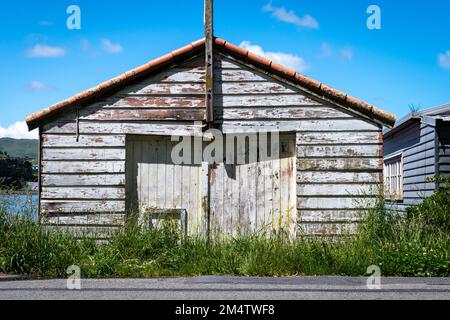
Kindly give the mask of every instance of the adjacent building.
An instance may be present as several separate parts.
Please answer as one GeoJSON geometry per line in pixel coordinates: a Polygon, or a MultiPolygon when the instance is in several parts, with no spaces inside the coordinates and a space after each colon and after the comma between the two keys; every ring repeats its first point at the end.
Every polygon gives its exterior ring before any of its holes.
{"type": "Polygon", "coordinates": [[[384,174],[386,190],[389,202],[393,207],[403,212],[406,207],[417,204],[422,202],[423,198],[432,195],[436,188],[435,183],[430,183],[428,179],[440,175],[450,176],[450,104],[418,112],[412,112],[398,121],[392,129],[384,130],[384,174]]]}

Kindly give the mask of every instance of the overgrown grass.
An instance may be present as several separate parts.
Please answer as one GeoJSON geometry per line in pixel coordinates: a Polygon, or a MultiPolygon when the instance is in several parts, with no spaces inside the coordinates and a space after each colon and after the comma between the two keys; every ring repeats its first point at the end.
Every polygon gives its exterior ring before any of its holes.
{"type": "Polygon", "coordinates": [[[71,236],[60,232],[46,230],[24,214],[12,216],[0,208],[0,272],[25,274],[36,277],[65,277],[67,266],[80,265],[83,277],[135,277],[209,275],[279,276],[288,275],[347,275],[358,276],[365,275],[368,265],[379,265],[384,276],[450,276],[449,260],[450,256],[450,233],[449,229],[450,195],[442,188],[433,196],[425,200],[423,204],[410,210],[404,216],[385,210],[384,201],[380,198],[376,205],[367,212],[364,220],[355,236],[336,239],[332,241],[316,238],[300,238],[292,242],[280,235],[269,238],[253,235],[240,236],[236,238],[210,242],[198,237],[183,237],[173,225],[166,225],[157,230],[143,231],[134,226],[130,225],[114,236],[109,243],[101,245],[90,239],[77,240],[71,236]]]}

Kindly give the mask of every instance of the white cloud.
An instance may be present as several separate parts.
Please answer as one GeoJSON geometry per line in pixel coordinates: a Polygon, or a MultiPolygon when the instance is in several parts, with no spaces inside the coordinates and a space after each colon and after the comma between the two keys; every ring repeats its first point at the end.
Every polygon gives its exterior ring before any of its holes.
{"type": "Polygon", "coordinates": [[[61,47],[55,47],[39,44],[37,44],[32,48],[28,50],[27,55],[30,58],[56,58],[65,56],[66,52],[66,49],[61,47]]]}
{"type": "Polygon", "coordinates": [[[52,91],[56,89],[56,88],[52,86],[36,80],[33,80],[28,84],[27,89],[29,91],[52,91]]]}
{"type": "Polygon", "coordinates": [[[123,52],[123,47],[119,44],[112,43],[112,41],[108,39],[102,39],[101,41],[101,45],[102,49],[108,53],[113,54],[117,54],[123,52]]]}
{"type": "Polygon", "coordinates": [[[447,53],[439,54],[438,57],[439,64],[442,68],[446,69],[450,69],[450,51],[445,52],[447,53]]]}
{"type": "Polygon", "coordinates": [[[1,126],[0,127],[0,138],[9,137],[9,138],[20,139],[38,139],[38,130],[36,129],[30,132],[29,133],[28,128],[25,122],[16,122],[16,123],[10,126],[5,128],[1,126]]]}
{"type": "Polygon", "coordinates": [[[311,16],[307,14],[300,18],[293,10],[288,10],[283,7],[273,7],[271,2],[270,2],[263,7],[263,11],[272,13],[272,16],[276,18],[277,20],[296,25],[302,27],[313,29],[319,29],[319,23],[311,16]]]}
{"type": "Polygon", "coordinates": [[[345,59],[346,60],[351,61],[353,58],[353,54],[354,56],[352,49],[348,48],[344,48],[346,49],[342,49],[340,52],[341,57],[345,59]]]}
{"type": "Polygon", "coordinates": [[[252,44],[250,41],[243,41],[239,46],[247,50],[248,50],[257,55],[265,57],[278,63],[282,65],[295,70],[301,72],[305,71],[307,69],[307,65],[305,61],[302,57],[292,54],[279,52],[275,52],[265,51],[261,46],[252,44]]]}

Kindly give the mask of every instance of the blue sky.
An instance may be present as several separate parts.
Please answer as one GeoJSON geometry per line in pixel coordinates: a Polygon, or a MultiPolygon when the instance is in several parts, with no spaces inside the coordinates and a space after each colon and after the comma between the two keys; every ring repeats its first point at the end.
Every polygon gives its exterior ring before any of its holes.
{"type": "MultiPolygon", "coordinates": [[[[450,2],[442,0],[415,1],[371,0],[328,1],[324,0],[215,0],[215,34],[229,41],[266,55],[310,76],[395,114],[400,117],[409,111],[410,104],[427,108],[450,102],[450,2]],[[367,9],[373,3],[381,8],[381,30],[369,30],[366,25],[367,9]]],[[[3,1],[0,13],[0,91],[1,97],[0,136],[24,137],[27,133],[23,122],[26,115],[37,111],[199,38],[203,37],[203,0],[165,1],[139,0],[118,1],[96,0],[51,0],[29,1],[3,1]],[[66,27],[67,7],[74,4],[81,8],[81,30],[70,30],[66,27]]]]}

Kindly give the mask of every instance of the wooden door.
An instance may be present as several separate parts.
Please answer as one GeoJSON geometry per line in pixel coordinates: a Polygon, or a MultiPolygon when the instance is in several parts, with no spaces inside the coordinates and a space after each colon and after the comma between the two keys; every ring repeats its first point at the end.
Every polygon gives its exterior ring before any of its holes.
{"type": "Polygon", "coordinates": [[[127,177],[127,207],[132,211],[138,212],[142,215],[156,211],[161,212],[165,211],[172,212],[176,209],[186,210],[187,229],[189,233],[203,232],[206,227],[207,209],[205,205],[205,197],[207,197],[207,165],[177,165],[173,163],[171,155],[172,149],[176,142],[171,142],[170,137],[158,136],[149,137],[128,137],[127,142],[127,177]]]}
{"type": "MultiPolygon", "coordinates": [[[[283,231],[294,237],[296,231],[297,221],[296,198],[296,161],[295,134],[291,135],[280,135],[279,156],[274,159],[266,160],[248,161],[243,164],[233,164],[221,163],[213,165],[175,165],[171,159],[172,148],[176,144],[166,137],[135,137],[127,139],[127,200],[128,208],[133,208],[142,215],[155,211],[165,211],[170,212],[175,209],[186,210],[187,229],[189,234],[204,233],[208,228],[214,234],[235,235],[248,232],[268,233],[272,231],[283,231]]],[[[248,159],[249,150],[248,144],[237,148],[237,153],[244,153],[248,159]]]]}
{"type": "MultiPolygon", "coordinates": [[[[239,165],[232,165],[220,163],[211,168],[210,177],[210,227],[212,231],[221,234],[235,235],[241,232],[269,233],[273,231],[283,231],[294,237],[297,227],[296,190],[296,153],[295,134],[280,135],[280,153],[278,158],[264,161],[259,160],[239,165]]],[[[248,145],[242,151],[248,155],[248,145]]]]}

